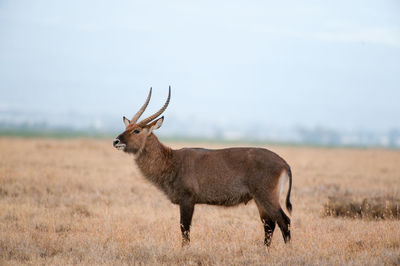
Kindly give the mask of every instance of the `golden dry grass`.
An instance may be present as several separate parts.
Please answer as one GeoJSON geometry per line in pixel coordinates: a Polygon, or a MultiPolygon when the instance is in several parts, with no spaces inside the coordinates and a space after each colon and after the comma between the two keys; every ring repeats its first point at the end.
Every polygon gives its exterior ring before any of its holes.
{"type": "MultiPolygon", "coordinates": [[[[369,196],[398,195],[400,187],[400,151],[372,149],[340,149],[273,146],[269,148],[277,152],[291,164],[294,176],[292,227],[292,243],[284,246],[280,230],[275,231],[271,248],[267,249],[263,246],[263,229],[254,203],[231,208],[197,205],[192,223],[192,241],[190,247],[181,250],[178,207],[170,203],[163,194],[141,177],[133,163],[133,158],[112,148],[111,141],[83,139],[64,140],[0,138],[0,265],[43,264],[65,265],[70,264],[101,265],[143,264],[198,265],[248,265],[272,264],[283,265],[352,264],[356,265],[377,264],[400,265],[400,226],[398,220],[372,220],[325,217],[322,212],[329,197],[343,194],[361,198],[369,196]]],[[[175,148],[185,146],[181,143],[169,144],[175,148]]]]}
{"type": "Polygon", "coordinates": [[[400,199],[393,196],[383,196],[367,197],[360,200],[355,200],[352,196],[346,195],[338,195],[329,197],[329,201],[325,204],[324,209],[325,216],[344,217],[354,218],[369,219],[400,219],[400,199]]]}

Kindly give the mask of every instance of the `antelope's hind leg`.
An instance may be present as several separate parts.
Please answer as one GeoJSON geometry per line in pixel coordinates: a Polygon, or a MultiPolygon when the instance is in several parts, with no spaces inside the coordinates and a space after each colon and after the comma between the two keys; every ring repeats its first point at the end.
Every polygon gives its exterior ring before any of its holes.
{"type": "Polygon", "coordinates": [[[273,234],[276,224],[272,219],[268,218],[262,218],[262,221],[264,225],[265,237],[264,242],[264,246],[265,244],[268,248],[270,246],[273,234]]]}
{"type": "Polygon", "coordinates": [[[256,200],[255,201],[257,206],[260,214],[260,217],[264,227],[265,236],[264,241],[264,246],[265,244],[268,248],[270,246],[274,230],[276,226],[276,222],[270,216],[262,205],[256,200]]]}
{"type": "Polygon", "coordinates": [[[291,224],[290,218],[286,215],[282,209],[280,207],[277,222],[281,230],[284,241],[286,243],[290,242],[291,237],[290,226],[290,222],[291,224]]]}

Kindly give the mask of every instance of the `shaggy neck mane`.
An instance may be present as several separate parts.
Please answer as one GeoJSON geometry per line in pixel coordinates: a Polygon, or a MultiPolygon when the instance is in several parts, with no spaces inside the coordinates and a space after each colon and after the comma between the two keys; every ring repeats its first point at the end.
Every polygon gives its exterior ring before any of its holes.
{"type": "Polygon", "coordinates": [[[166,180],[174,176],[173,169],[172,149],[162,144],[152,132],[151,134],[147,139],[145,145],[136,158],[136,162],[139,168],[145,177],[154,183],[158,185],[162,185],[166,180]]]}

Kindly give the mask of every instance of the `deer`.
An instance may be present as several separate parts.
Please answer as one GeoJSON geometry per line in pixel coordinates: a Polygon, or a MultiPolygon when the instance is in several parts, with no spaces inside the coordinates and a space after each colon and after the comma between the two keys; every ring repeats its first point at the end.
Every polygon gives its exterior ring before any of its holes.
{"type": "Polygon", "coordinates": [[[242,203],[246,204],[254,198],[264,229],[264,245],[269,247],[277,223],[283,236],[284,243],[289,243],[291,238],[290,227],[290,219],[283,210],[280,204],[280,199],[288,179],[289,183],[286,198],[286,209],[291,215],[292,207],[290,197],[292,186],[292,177],[291,168],[285,160],[275,153],[265,148],[251,147],[236,147],[220,149],[191,148],[173,149],[161,143],[154,132],[162,126],[165,116],[159,117],[166,109],[169,104],[171,96],[171,87],[169,87],[168,97],[162,108],[148,117],[138,122],[140,117],[148,106],[152,92],[151,87],[144,104],[130,120],[124,116],[123,119],[126,129],[113,140],[113,146],[117,149],[133,155],[137,166],[143,176],[161,190],[172,203],[179,205],[180,215],[180,227],[183,247],[189,244],[191,224],[194,210],[196,204],[203,204],[223,206],[235,206],[242,203]]]}

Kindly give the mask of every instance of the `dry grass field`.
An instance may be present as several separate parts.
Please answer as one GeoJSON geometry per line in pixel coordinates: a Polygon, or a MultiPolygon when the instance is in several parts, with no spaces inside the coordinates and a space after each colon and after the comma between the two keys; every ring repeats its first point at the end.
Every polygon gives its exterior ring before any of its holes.
{"type": "MultiPolygon", "coordinates": [[[[353,149],[268,146],[289,162],[293,169],[292,214],[292,243],[285,245],[279,230],[275,231],[270,249],[263,247],[263,228],[254,202],[230,208],[196,205],[192,227],[192,241],[189,247],[182,249],[179,225],[179,208],[168,201],[165,196],[143,178],[134,166],[133,157],[113,149],[111,140],[74,139],[69,140],[0,138],[0,265],[42,264],[61,265],[77,264],[92,265],[130,265],[134,264],[201,265],[260,265],[264,264],[291,265],[400,265],[400,221],[394,217],[372,218],[357,218],[326,216],[326,205],[331,197],[350,197],[356,201],[371,197],[400,198],[400,151],[377,149],[353,149]]],[[[189,144],[177,143],[167,143],[175,149],[189,144]]],[[[217,148],[217,145],[197,144],[206,147],[217,148]]]]}

